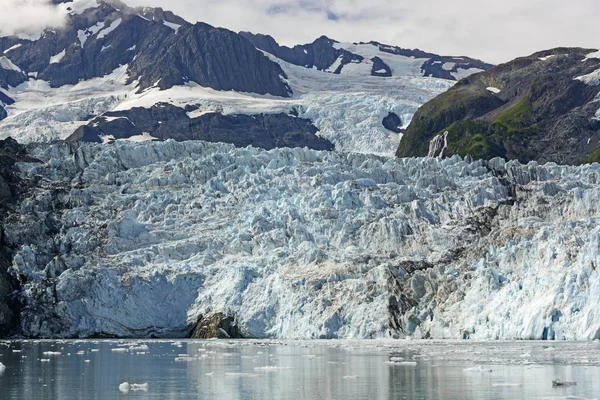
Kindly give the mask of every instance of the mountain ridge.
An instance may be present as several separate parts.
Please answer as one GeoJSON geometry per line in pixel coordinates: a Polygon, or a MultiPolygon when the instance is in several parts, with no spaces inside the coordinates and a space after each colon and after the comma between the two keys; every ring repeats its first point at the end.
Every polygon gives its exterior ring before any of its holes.
{"type": "Polygon", "coordinates": [[[522,161],[555,162],[562,164],[575,164],[600,160],[597,156],[589,158],[600,143],[600,120],[598,119],[600,88],[597,76],[600,69],[600,53],[594,49],[570,48],[556,48],[535,53],[497,66],[459,81],[455,86],[422,106],[408,127],[396,153],[398,157],[419,156],[460,155],[488,159],[498,156],[522,161]],[[440,148],[442,135],[446,143],[440,148]]]}

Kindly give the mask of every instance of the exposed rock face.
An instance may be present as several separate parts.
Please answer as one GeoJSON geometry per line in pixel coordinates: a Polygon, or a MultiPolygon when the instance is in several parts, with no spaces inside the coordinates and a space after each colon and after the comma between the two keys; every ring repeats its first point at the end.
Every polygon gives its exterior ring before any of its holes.
{"type": "Polygon", "coordinates": [[[6,118],[7,116],[6,110],[0,105],[0,120],[2,120],[6,118]]]}
{"type": "Polygon", "coordinates": [[[317,130],[312,123],[308,120],[285,114],[239,115],[224,115],[220,113],[208,113],[191,119],[184,109],[163,102],[150,108],[135,108],[125,111],[109,112],[78,129],[67,141],[103,142],[103,137],[112,137],[112,139],[126,139],[147,134],[157,140],[174,139],[178,141],[197,140],[231,143],[238,147],[254,146],[269,149],[280,147],[306,147],[318,150],[334,150],[332,142],[316,136],[317,130]]]}
{"type": "Polygon", "coordinates": [[[25,148],[12,139],[0,140],[0,339],[18,330],[18,321],[19,305],[13,292],[19,288],[17,280],[9,274],[8,270],[12,263],[15,249],[9,246],[5,240],[6,222],[10,214],[15,212],[19,200],[22,194],[27,190],[28,184],[20,179],[15,163],[26,161],[36,161],[26,155],[25,148]]]}
{"type": "Polygon", "coordinates": [[[240,339],[244,337],[236,324],[233,316],[226,315],[222,313],[216,313],[204,317],[202,315],[199,319],[197,324],[191,334],[190,338],[197,339],[211,339],[215,338],[222,339],[240,339]]]}
{"type": "Polygon", "coordinates": [[[397,133],[401,133],[402,131],[401,127],[402,125],[402,121],[400,117],[396,114],[391,112],[383,119],[382,123],[385,128],[393,132],[397,133]]]}
{"type": "Polygon", "coordinates": [[[172,35],[160,46],[145,46],[131,66],[130,80],[140,79],[140,89],[156,85],[164,89],[190,81],[219,90],[232,90],[288,97],[292,90],[281,80],[287,76],[280,67],[254,48],[247,40],[233,32],[201,23],[181,27],[177,35],[172,35]]]}
{"type": "MultiPolygon", "coordinates": [[[[296,65],[339,74],[343,71],[345,66],[352,64],[359,64],[365,62],[372,64],[370,72],[371,76],[386,77],[394,76],[394,72],[388,62],[382,59],[384,54],[390,54],[403,57],[407,59],[423,59],[420,71],[421,76],[441,78],[456,81],[458,76],[465,71],[481,71],[489,69],[493,65],[467,57],[448,57],[422,51],[418,49],[411,50],[382,44],[377,42],[360,43],[356,44],[368,47],[370,52],[379,51],[383,56],[370,56],[367,61],[364,56],[342,47],[346,45],[322,35],[312,43],[303,45],[297,45],[292,48],[281,46],[271,36],[246,32],[239,32],[242,36],[249,40],[254,46],[287,62],[296,65]]],[[[396,71],[396,77],[406,71],[396,71]]]]}
{"type": "Polygon", "coordinates": [[[359,55],[353,54],[345,50],[333,48],[333,44],[338,42],[325,36],[320,37],[310,44],[301,45],[297,45],[292,48],[285,46],[280,46],[270,35],[254,34],[247,32],[240,32],[241,35],[252,43],[257,48],[274,55],[274,56],[292,64],[309,68],[315,68],[319,70],[324,71],[331,67],[338,58],[343,58],[342,62],[338,68],[332,72],[339,74],[343,65],[353,62],[361,62],[364,58],[359,55]]]}
{"type": "Polygon", "coordinates": [[[422,106],[415,115],[400,144],[396,155],[402,157],[427,155],[431,139],[448,130],[448,146],[445,156],[456,154],[488,159],[498,156],[527,162],[531,160],[542,162],[552,161],[563,164],[576,164],[584,162],[600,161],[600,126],[598,98],[600,88],[597,76],[600,70],[600,56],[587,57],[595,50],[575,48],[561,48],[537,53],[493,68],[486,72],[470,76],[457,83],[454,87],[422,106]]]}
{"type": "Polygon", "coordinates": [[[289,96],[290,90],[282,79],[285,75],[277,63],[272,62],[246,40],[233,32],[203,24],[192,25],[181,18],[159,8],[131,8],[119,2],[107,2],[100,0],[97,6],[86,9],[79,13],[67,12],[67,25],[64,29],[46,30],[38,40],[24,40],[13,37],[0,38],[0,53],[8,50],[5,56],[10,63],[0,61],[0,87],[16,86],[28,79],[28,73],[49,82],[53,88],[109,74],[121,65],[129,65],[130,82],[139,80],[140,90],[156,85],[164,89],[190,81],[219,90],[232,90],[279,96],[289,96]],[[2,68],[4,64],[12,66],[2,68]]]}

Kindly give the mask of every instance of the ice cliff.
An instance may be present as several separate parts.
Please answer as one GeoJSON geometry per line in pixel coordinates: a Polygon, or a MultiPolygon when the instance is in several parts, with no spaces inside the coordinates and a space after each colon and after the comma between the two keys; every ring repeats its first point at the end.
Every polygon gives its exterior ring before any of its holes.
{"type": "Polygon", "coordinates": [[[600,339],[600,274],[600,230],[598,222],[600,199],[600,164],[577,167],[504,162],[499,159],[469,163],[457,156],[442,160],[430,158],[400,159],[369,155],[293,149],[260,150],[216,143],[167,141],[140,143],[31,145],[28,152],[41,163],[19,163],[21,175],[30,188],[5,224],[3,241],[15,251],[11,271],[22,283],[20,333],[29,337],[144,336],[170,337],[187,335],[200,317],[222,312],[233,316],[245,336],[281,338],[369,338],[392,337],[499,339],[600,339]]]}

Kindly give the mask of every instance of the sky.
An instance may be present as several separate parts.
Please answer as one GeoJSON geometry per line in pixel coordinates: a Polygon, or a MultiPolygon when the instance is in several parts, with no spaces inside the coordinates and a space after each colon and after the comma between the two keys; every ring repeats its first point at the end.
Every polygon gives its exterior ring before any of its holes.
{"type": "MultiPolygon", "coordinates": [[[[308,43],[322,35],[344,42],[375,41],[407,48],[416,48],[444,55],[462,55],[478,58],[493,63],[503,62],[544,49],[562,46],[600,48],[600,1],[596,0],[339,0],[124,0],[130,6],[153,6],[171,10],[191,22],[200,21],[237,31],[241,30],[269,34],[282,44],[289,45],[308,43]]],[[[53,12],[47,0],[0,0],[0,27],[3,31],[20,29],[18,25],[61,24],[61,17],[53,12]]]]}

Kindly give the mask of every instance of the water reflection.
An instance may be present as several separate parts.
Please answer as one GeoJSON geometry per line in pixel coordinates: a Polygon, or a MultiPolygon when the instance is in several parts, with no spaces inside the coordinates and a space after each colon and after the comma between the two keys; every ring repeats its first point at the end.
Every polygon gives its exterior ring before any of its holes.
{"type": "Polygon", "coordinates": [[[524,343],[366,342],[291,342],[287,343],[191,341],[187,342],[147,341],[148,349],[139,348],[140,342],[42,341],[5,342],[0,348],[0,361],[7,367],[0,379],[2,399],[162,399],[302,399],[315,400],[338,399],[446,399],[476,400],[491,399],[535,399],[576,397],[592,399],[600,397],[600,345],[592,343],[571,343],[557,344],[551,349],[543,343],[524,343]],[[119,392],[119,383],[148,383],[149,391],[119,392]],[[556,378],[579,383],[574,387],[552,388],[552,380],[556,378]]]}

